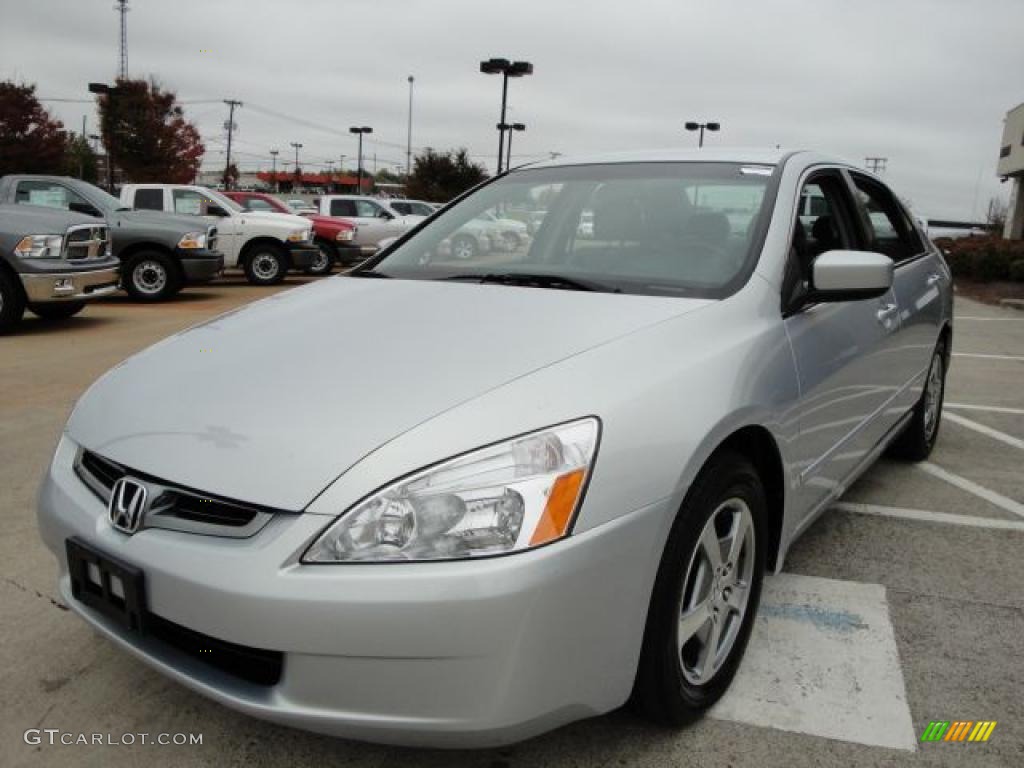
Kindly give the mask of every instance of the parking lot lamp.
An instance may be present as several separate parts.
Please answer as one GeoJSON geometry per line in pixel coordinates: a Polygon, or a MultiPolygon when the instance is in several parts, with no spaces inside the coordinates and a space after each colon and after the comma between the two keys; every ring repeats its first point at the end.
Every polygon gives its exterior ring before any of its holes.
{"type": "Polygon", "coordinates": [[[357,174],[358,184],[358,190],[357,194],[363,194],[363,135],[373,133],[372,128],[368,126],[353,126],[349,128],[350,133],[358,135],[358,170],[357,174]]]}
{"type": "MultiPolygon", "coordinates": [[[[533,74],[533,64],[525,61],[510,62],[507,58],[493,58],[480,63],[480,72],[490,75],[495,74],[502,74],[502,92],[501,109],[499,125],[506,125],[508,78],[522,77],[533,74]]],[[[504,151],[504,139],[505,129],[499,128],[499,142],[497,162],[497,172],[499,175],[502,171],[504,151]]]]}
{"type": "Polygon", "coordinates": [[[703,123],[695,122],[686,122],[685,127],[687,131],[699,131],[699,140],[698,147],[701,148],[703,147],[705,129],[710,132],[716,132],[720,130],[720,123],[716,122],[707,122],[703,123]]]}
{"type": "Polygon", "coordinates": [[[523,123],[514,123],[507,126],[508,134],[507,156],[505,166],[506,170],[511,169],[512,142],[513,132],[522,132],[526,130],[526,125],[523,123]]]}
{"type": "Polygon", "coordinates": [[[272,158],[272,177],[274,184],[274,188],[275,194],[279,193],[279,186],[277,178],[276,169],[277,156],[279,155],[279,150],[273,149],[269,151],[272,158]]]}
{"type": "MultiPolygon", "coordinates": [[[[114,187],[114,151],[116,128],[116,115],[115,113],[112,128],[109,133],[109,142],[107,148],[107,183],[108,191],[113,195],[114,187]]],[[[88,91],[93,94],[100,96],[104,95],[108,97],[108,101],[112,107],[113,98],[117,91],[117,87],[108,85],[104,83],[93,82],[88,84],[88,91]]]]}

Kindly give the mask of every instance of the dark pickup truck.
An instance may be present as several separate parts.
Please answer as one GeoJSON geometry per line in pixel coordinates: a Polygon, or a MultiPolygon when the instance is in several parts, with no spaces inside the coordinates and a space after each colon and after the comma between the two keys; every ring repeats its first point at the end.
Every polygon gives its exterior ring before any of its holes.
{"type": "Polygon", "coordinates": [[[168,299],[188,284],[209,282],[223,271],[223,256],[217,249],[217,229],[201,218],[193,216],[156,214],[128,209],[117,198],[86,182],[68,177],[32,175],[9,175],[0,178],[0,203],[50,207],[104,219],[109,227],[113,245],[113,255],[119,258],[122,266],[122,286],[137,300],[151,301],[168,299]]]}
{"type": "Polygon", "coordinates": [[[86,301],[116,292],[119,280],[119,260],[112,255],[108,226],[94,218],[70,212],[35,206],[0,205],[0,334],[8,331],[20,322],[26,307],[43,319],[67,318],[81,311],[86,301]]]}

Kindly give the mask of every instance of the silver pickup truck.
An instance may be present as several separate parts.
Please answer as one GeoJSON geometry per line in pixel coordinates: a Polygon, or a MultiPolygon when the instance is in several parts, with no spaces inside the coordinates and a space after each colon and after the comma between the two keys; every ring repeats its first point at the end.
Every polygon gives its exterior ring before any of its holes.
{"type": "Polygon", "coordinates": [[[92,217],[44,207],[0,204],[0,334],[10,330],[21,320],[26,307],[39,317],[49,319],[70,317],[80,312],[88,301],[117,291],[120,277],[120,261],[112,255],[110,233],[105,223],[92,217]]]}

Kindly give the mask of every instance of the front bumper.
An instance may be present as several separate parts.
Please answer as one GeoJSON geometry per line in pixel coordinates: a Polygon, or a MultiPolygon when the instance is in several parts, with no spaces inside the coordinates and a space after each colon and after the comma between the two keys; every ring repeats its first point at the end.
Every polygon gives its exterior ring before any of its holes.
{"type": "Polygon", "coordinates": [[[287,245],[292,269],[304,269],[313,265],[319,257],[319,249],[314,245],[307,243],[287,243],[287,245]]]}
{"type": "Polygon", "coordinates": [[[224,257],[221,252],[201,249],[177,249],[176,254],[186,282],[191,283],[205,283],[211,281],[223,272],[224,264],[224,257]]]}
{"type": "Polygon", "coordinates": [[[120,278],[120,266],[109,266],[101,269],[76,271],[59,271],[43,273],[22,273],[20,277],[29,303],[40,303],[89,300],[112,294],[118,289],[120,278]]]}
{"type": "Polygon", "coordinates": [[[574,720],[608,711],[625,702],[633,683],[666,510],[658,504],[559,543],[530,552],[470,562],[423,564],[300,565],[297,560],[308,544],[333,518],[317,514],[279,515],[251,539],[225,539],[151,528],[128,537],[109,526],[103,505],[73,473],[74,445],[64,438],[40,491],[38,516],[42,538],[58,559],[60,591],[65,602],[95,628],[164,674],[228,706],[260,718],[333,735],[392,744],[456,747],[492,746],[518,741],[574,720]],[[75,535],[97,549],[144,570],[149,612],[215,639],[283,653],[283,673],[277,685],[251,684],[149,637],[127,633],[71,596],[64,542],[75,535]]]}

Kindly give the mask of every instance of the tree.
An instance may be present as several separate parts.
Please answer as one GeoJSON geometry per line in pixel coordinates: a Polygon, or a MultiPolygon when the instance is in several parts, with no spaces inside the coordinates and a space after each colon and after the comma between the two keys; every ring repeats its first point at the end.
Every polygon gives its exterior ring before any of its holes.
{"type": "Polygon", "coordinates": [[[115,165],[122,170],[125,181],[150,182],[189,183],[196,177],[205,150],[196,127],[187,121],[174,93],[163,90],[156,81],[118,79],[115,94],[99,96],[101,134],[108,153],[113,141],[115,165]]]}
{"type": "Polygon", "coordinates": [[[427,147],[424,152],[416,156],[413,169],[407,183],[406,191],[409,197],[428,201],[445,202],[487,179],[487,174],[484,167],[471,161],[465,148],[442,153],[427,147]]]}
{"type": "Polygon", "coordinates": [[[236,164],[233,162],[227,166],[222,176],[222,180],[226,189],[232,189],[236,187],[240,176],[239,170],[236,164]]]}
{"type": "Polygon", "coordinates": [[[1004,229],[1008,210],[1008,204],[1003,200],[997,197],[992,197],[989,201],[986,216],[986,221],[988,230],[997,235],[1001,235],[1004,229]]]}
{"type": "Polygon", "coordinates": [[[19,85],[11,81],[1,81],[0,86],[0,175],[11,173],[62,173],[67,135],[61,122],[50,117],[35,95],[35,85],[19,85]]]}
{"type": "Polygon", "coordinates": [[[400,184],[405,182],[404,174],[399,174],[384,168],[379,170],[375,176],[375,181],[378,183],[389,183],[400,184]]]}
{"type": "Polygon", "coordinates": [[[91,183],[96,183],[98,179],[98,166],[97,157],[85,136],[72,134],[68,136],[65,148],[63,174],[80,178],[91,183]]]}

